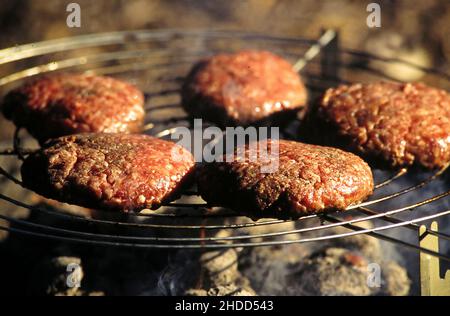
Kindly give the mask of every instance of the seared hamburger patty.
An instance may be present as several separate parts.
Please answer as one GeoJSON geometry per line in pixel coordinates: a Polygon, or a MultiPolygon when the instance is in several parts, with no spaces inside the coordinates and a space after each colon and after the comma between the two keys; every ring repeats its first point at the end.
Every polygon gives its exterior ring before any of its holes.
{"type": "Polygon", "coordinates": [[[11,120],[17,125],[26,128],[41,144],[48,139],[77,133],[90,132],[104,132],[108,133],[121,132],[137,132],[141,129],[145,113],[143,107],[144,100],[143,95],[138,89],[129,84],[113,78],[81,74],[61,74],[35,79],[10,92],[5,96],[2,107],[5,117],[11,120]]]}
{"type": "MultiPolygon", "coordinates": [[[[199,170],[198,181],[199,193],[210,205],[225,206],[252,216],[285,218],[317,213],[330,209],[343,210],[351,204],[359,202],[363,200],[372,193],[374,185],[371,170],[365,162],[355,155],[335,148],[325,147],[284,140],[269,140],[268,145],[271,149],[274,144],[278,144],[279,150],[278,169],[271,173],[261,173],[261,167],[265,164],[264,160],[249,159],[249,155],[252,151],[248,145],[244,148],[245,156],[238,156],[233,162],[215,162],[203,165],[199,170]]],[[[265,146],[263,142],[259,142],[255,157],[260,157],[261,146],[265,146]]]]}
{"type": "Polygon", "coordinates": [[[292,115],[292,112],[304,107],[307,95],[306,90],[298,75],[287,61],[269,52],[263,51],[244,51],[233,54],[218,54],[195,65],[187,77],[182,90],[182,103],[186,111],[196,118],[203,118],[222,126],[235,125],[248,125],[284,115],[292,115]]]}
{"type": "Polygon", "coordinates": [[[170,142],[146,135],[128,134],[100,134],[81,134],[63,137],[47,142],[41,150],[27,157],[22,167],[22,179],[26,187],[46,197],[82,206],[99,209],[120,210],[124,211],[158,207],[161,203],[175,197],[180,186],[185,182],[194,164],[194,160],[191,154],[182,147],[170,142]]]}
{"type": "Polygon", "coordinates": [[[420,83],[412,83],[404,84],[389,82],[377,82],[379,83],[346,85],[327,90],[320,103],[317,113],[318,117],[331,127],[330,133],[337,134],[344,144],[364,155],[378,157],[388,162],[393,166],[403,166],[417,163],[429,168],[441,167],[450,161],[450,95],[445,91],[430,87],[420,83]]]}

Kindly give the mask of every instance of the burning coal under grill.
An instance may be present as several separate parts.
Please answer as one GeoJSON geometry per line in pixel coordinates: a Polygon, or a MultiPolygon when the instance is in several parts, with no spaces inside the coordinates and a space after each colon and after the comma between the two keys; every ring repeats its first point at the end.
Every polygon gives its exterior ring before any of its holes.
{"type": "MultiPolygon", "coordinates": [[[[446,167],[432,173],[413,168],[394,171],[374,170],[376,191],[368,201],[350,207],[346,212],[307,216],[296,220],[267,219],[254,221],[225,209],[211,208],[198,196],[194,188],[185,192],[181,199],[165,205],[156,211],[144,211],[138,214],[113,214],[101,211],[92,211],[43,199],[22,187],[18,175],[21,160],[36,144],[17,130],[12,144],[3,144],[0,150],[0,226],[6,251],[21,259],[41,257],[41,273],[32,277],[30,291],[70,295],[98,294],[203,295],[394,295],[418,294],[431,287],[429,294],[448,293],[448,282],[429,272],[441,261],[444,269],[450,260],[449,234],[421,226],[437,220],[442,230],[450,228],[449,175],[446,167]],[[76,277],[83,279],[81,288],[68,288],[62,279],[70,262],[82,265],[76,277]],[[366,273],[371,267],[381,267],[381,286],[369,286],[366,273]],[[43,289],[39,288],[39,278],[47,280],[43,289]],[[440,250],[436,247],[438,239],[442,241],[440,250]],[[23,251],[19,256],[15,254],[18,248],[23,251]]],[[[296,39],[235,32],[189,32],[173,31],[144,31],[98,34],[26,45],[5,50],[0,59],[0,67],[6,67],[13,63],[19,71],[0,78],[3,94],[26,78],[50,72],[67,71],[86,71],[120,77],[137,85],[146,93],[146,133],[167,138],[180,126],[190,127],[191,123],[179,106],[179,90],[184,76],[194,62],[201,58],[218,52],[250,48],[266,49],[282,55],[292,62],[305,79],[312,100],[326,88],[341,83],[381,79],[396,80],[382,72],[392,64],[400,64],[424,72],[428,81],[448,89],[450,76],[433,69],[423,69],[395,59],[384,59],[360,52],[340,49],[336,32],[328,30],[317,40],[296,39]]],[[[283,128],[283,137],[293,138],[297,127],[295,122],[283,128]]]]}

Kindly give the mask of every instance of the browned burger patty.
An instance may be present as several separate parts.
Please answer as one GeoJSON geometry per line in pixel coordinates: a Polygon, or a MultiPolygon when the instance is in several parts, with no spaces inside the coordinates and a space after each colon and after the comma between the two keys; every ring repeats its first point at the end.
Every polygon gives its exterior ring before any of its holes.
{"type": "Polygon", "coordinates": [[[194,117],[206,119],[222,126],[233,125],[247,125],[280,117],[304,107],[307,96],[306,90],[298,75],[287,61],[278,56],[266,51],[244,51],[233,54],[218,54],[195,65],[187,77],[182,90],[182,103],[186,111],[194,117]]]}
{"type": "MultiPolygon", "coordinates": [[[[371,170],[365,162],[355,155],[335,148],[325,147],[284,140],[272,140],[267,143],[270,148],[275,144],[279,144],[279,150],[278,169],[271,173],[261,173],[261,166],[265,165],[264,160],[249,159],[250,148],[246,146],[244,151],[246,156],[238,156],[233,162],[215,162],[202,166],[199,171],[198,184],[200,194],[211,205],[230,207],[236,211],[259,217],[276,217],[280,218],[295,217],[316,213],[331,209],[343,210],[351,204],[359,202],[363,200],[372,193],[374,184],[371,170]]],[[[259,142],[255,157],[264,157],[260,154],[263,143],[259,142]]]]}
{"type": "Polygon", "coordinates": [[[179,187],[186,182],[194,163],[192,155],[182,147],[171,142],[145,135],[129,134],[103,134],[81,134],[63,137],[47,142],[41,150],[27,157],[22,167],[22,179],[26,187],[46,197],[65,202],[92,208],[127,211],[158,207],[161,203],[176,197],[179,187]]]}
{"type": "Polygon", "coordinates": [[[7,94],[4,99],[2,109],[5,116],[19,126],[24,127],[41,143],[49,139],[71,134],[87,132],[104,132],[108,133],[123,132],[138,132],[142,128],[145,113],[143,106],[144,101],[143,94],[136,88],[129,84],[113,78],[81,74],[61,74],[40,78],[29,82],[7,94]]]}
{"type": "Polygon", "coordinates": [[[404,84],[388,82],[377,82],[379,83],[346,85],[326,91],[319,105],[317,116],[331,127],[331,132],[337,135],[344,144],[364,155],[378,157],[388,162],[393,166],[402,166],[417,163],[429,168],[441,167],[450,161],[450,95],[445,91],[430,87],[420,83],[412,83],[404,84]]]}

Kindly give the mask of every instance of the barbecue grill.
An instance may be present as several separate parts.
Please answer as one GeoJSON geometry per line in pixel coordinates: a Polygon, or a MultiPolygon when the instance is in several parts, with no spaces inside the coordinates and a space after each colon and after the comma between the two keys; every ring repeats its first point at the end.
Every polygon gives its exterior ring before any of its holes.
{"type": "MultiPolygon", "coordinates": [[[[360,234],[366,234],[421,252],[422,294],[450,294],[450,274],[444,279],[439,278],[439,258],[450,262],[450,254],[438,251],[438,239],[449,242],[450,235],[438,231],[434,222],[429,229],[424,224],[450,216],[450,209],[435,207],[436,203],[445,200],[450,195],[447,167],[429,173],[412,167],[391,171],[374,169],[375,193],[368,201],[350,206],[348,211],[306,216],[295,220],[268,219],[252,221],[229,210],[212,209],[198,197],[195,188],[184,192],[181,199],[164,205],[161,210],[132,213],[113,220],[103,211],[105,217],[89,218],[70,214],[64,211],[41,207],[27,201],[32,193],[25,189],[18,177],[21,160],[34,149],[31,141],[18,127],[11,142],[0,146],[0,207],[4,210],[14,208],[26,209],[41,213],[46,217],[76,223],[76,228],[59,227],[17,218],[0,211],[0,229],[15,234],[102,246],[146,248],[181,248],[208,249],[263,246],[320,241],[360,234]],[[443,181],[448,190],[416,200],[419,191],[424,192],[437,181],[443,181]],[[398,230],[416,234],[418,243],[400,237],[398,230]],[[339,225],[352,230],[344,233],[328,232],[339,225]],[[398,184],[405,178],[414,179],[414,183],[400,188],[398,184]],[[108,227],[104,232],[92,232],[92,226],[108,227]],[[257,227],[271,227],[271,232],[257,233],[257,227]],[[358,224],[370,221],[375,225],[367,229],[358,224]],[[295,223],[295,229],[286,229],[284,223],[295,223]],[[227,231],[227,235],[210,235],[219,230],[227,231]],[[398,231],[395,238],[387,233],[394,230],[398,231]],[[281,239],[281,237],[291,235],[295,237],[281,239]]],[[[383,79],[400,81],[383,73],[383,67],[398,64],[424,72],[424,81],[448,90],[450,85],[450,76],[438,69],[423,68],[397,59],[379,57],[363,52],[341,48],[337,32],[328,29],[317,39],[290,38],[231,31],[142,30],[138,31],[106,33],[60,39],[12,47],[0,51],[0,68],[3,74],[0,83],[2,94],[21,83],[25,79],[47,73],[63,71],[89,72],[119,77],[139,86],[145,92],[147,113],[145,132],[158,137],[168,138],[180,126],[192,127],[192,122],[181,109],[179,91],[184,77],[192,65],[201,58],[215,53],[250,48],[266,49],[283,56],[291,62],[304,79],[312,100],[327,88],[342,83],[383,79]]],[[[296,124],[294,120],[281,129],[282,137],[295,138],[296,124]]]]}

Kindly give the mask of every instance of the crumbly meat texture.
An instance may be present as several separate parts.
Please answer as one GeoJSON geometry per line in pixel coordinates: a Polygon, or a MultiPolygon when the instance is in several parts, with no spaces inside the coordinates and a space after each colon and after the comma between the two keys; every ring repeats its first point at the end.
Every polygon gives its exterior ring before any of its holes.
{"type": "Polygon", "coordinates": [[[143,125],[145,112],[143,107],[144,99],[142,92],[130,84],[113,78],[83,74],[60,74],[40,78],[26,83],[10,92],[5,96],[2,106],[2,110],[5,117],[11,120],[18,126],[25,127],[41,144],[49,139],[72,134],[88,132],[103,132],[107,133],[126,132],[132,133],[140,131],[143,125]]]}
{"type": "Polygon", "coordinates": [[[281,57],[265,51],[243,51],[233,54],[219,54],[200,62],[194,66],[186,80],[182,90],[182,103],[186,111],[194,117],[203,118],[222,126],[235,125],[248,125],[254,123],[281,119],[285,116],[293,117],[293,112],[297,111],[305,106],[307,95],[306,89],[299,76],[293,69],[292,65],[281,57]]]}
{"type": "Polygon", "coordinates": [[[22,179],[25,186],[46,197],[69,203],[96,209],[103,209],[121,211],[139,210],[146,208],[156,208],[162,203],[175,197],[183,185],[188,183],[194,164],[194,160],[190,152],[171,142],[145,135],[129,134],[81,134],[59,138],[46,143],[42,149],[27,157],[22,167],[22,179]]]}
{"type": "Polygon", "coordinates": [[[366,156],[377,157],[395,167],[411,165],[415,163],[430,168],[442,167],[450,161],[450,96],[446,91],[427,86],[421,83],[409,83],[405,84],[389,82],[376,82],[378,83],[345,85],[327,90],[320,102],[317,112],[317,117],[323,122],[330,127],[329,133],[335,134],[340,142],[351,149],[366,156]]]}
{"type": "Polygon", "coordinates": [[[257,149],[253,149],[248,145],[244,147],[244,154],[236,155],[233,161],[214,162],[203,165],[198,172],[198,187],[201,195],[210,205],[224,206],[254,217],[264,217],[293,218],[329,210],[343,210],[352,204],[364,200],[372,193],[374,185],[370,167],[358,156],[335,148],[325,147],[284,140],[270,140],[258,143],[257,149]],[[261,173],[261,167],[268,165],[275,160],[263,159],[255,159],[255,157],[266,157],[260,151],[277,154],[274,145],[278,147],[278,166],[272,173],[261,173]]]}

